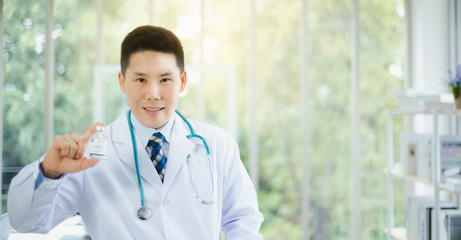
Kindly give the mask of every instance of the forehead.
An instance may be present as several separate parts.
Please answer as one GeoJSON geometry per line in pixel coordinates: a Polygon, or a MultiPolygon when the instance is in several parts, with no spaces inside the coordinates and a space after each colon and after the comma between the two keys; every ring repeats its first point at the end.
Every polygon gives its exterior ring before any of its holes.
{"type": "Polygon", "coordinates": [[[127,68],[127,72],[146,72],[155,73],[167,71],[176,73],[180,72],[175,55],[171,53],[167,53],[149,50],[141,51],[131,54],[127,68]]]}

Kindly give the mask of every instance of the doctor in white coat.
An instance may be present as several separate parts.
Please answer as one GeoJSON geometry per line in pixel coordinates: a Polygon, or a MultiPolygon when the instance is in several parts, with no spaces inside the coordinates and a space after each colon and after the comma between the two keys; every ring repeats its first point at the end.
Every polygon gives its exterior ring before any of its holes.
{"type": "Polygon", "coordinates": [[[50,148],[42,158],[25,167],[11,182],[8,197],[8,211],[11,224],[16,230],[23,232],[48,232],[65,219],[79,212],[93,240],[108,239],[220,239],[220,232],[224,231],[226,239],[262,239],[259,230],[263,218],[258,208],[256,192],[240,159],[238,147],[235,141],[230,135],[216,127],[195,121],[189,121],[193,130],[204,138],[208,144],[212,162],[211,168],[206,154],[199,146],[202,142],[186,138],[192,132],[186,123],[175,111],[180,93],[185,89],[187,80],[181,43],[174,34],[163,28],[151,26],[141,26],[130,32],[122,43],[121,66],[122,70],[119,74],[119,81],[122,92],[126,94],[129,108],[122,113],[118,119],[106,127],[105,134],[110,141],[106,160],[91,159],[87,157],[87,146],[90,138],[103,123],[95,123],[82,135],[73,134],[56,136],[50,148]],[[162,150],[166,158],[164,178],[161,178],[146,150],[146,145],[153,134],[159,132],[164,136],[162,150]],[[142,204],[152,211],[146,219],[139,219],[138,210],[142,204]],[[196,195],[211,199],[213,203],[208,204],[198,201],[196,195]],[[135,159],[136,152],[139,171],[137,175],[135,159]],[[131,138],[130,127],[134,133],[131,138]]]}

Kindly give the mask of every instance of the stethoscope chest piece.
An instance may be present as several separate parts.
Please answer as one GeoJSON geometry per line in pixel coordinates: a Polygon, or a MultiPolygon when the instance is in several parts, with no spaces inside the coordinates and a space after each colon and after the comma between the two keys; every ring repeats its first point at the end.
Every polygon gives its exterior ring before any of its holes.
{"type": "Polygon", "coordinates": [[[146,206],[141,206],[138,210],[137,214],[140,219],[143,220],[147,220],[151,218],[152,214],[152,212],[150,208],[146,206]]]}

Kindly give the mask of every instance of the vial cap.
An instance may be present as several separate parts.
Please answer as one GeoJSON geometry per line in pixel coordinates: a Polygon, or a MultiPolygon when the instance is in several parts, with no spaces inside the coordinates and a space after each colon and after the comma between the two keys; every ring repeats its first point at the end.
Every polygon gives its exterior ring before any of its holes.
{"type": "Polygon", "coordinates": [[[103,126],[96,126],[96,128],[97,132],[101,132],[105,130],[105,127],[103,126]]]}

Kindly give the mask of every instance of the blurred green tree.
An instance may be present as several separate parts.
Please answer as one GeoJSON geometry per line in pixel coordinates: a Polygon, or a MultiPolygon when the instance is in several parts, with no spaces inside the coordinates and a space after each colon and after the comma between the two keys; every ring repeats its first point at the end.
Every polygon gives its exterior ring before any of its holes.
{"type": "MultiPolygon", "coordinates": [[[[310,148],[309,163],[311,217],[311,239],[350,239],[352,235],[352,214],[362,214],[362,239],[383,239],[386,220],[385,181],[382,171],[385,166],[385,109],[393,106],[393,101],[388,95],[388,90],[401,88],[401,78],[390,74],[389,67],[403,63],[403,19],[397,15],[396,7],[404,5],[402,0],[380,1],[375,0],[361,1],[360,9],[361,63],[361,133],[352,133],[350,129],[351,101],[351,30],[352,6],[350,1],[309,1],[308,18],[308,50],[309,108],[300,108],[300,46],[299,42],[301,1],[286,1],[266,0],[257,2],[256,29],[257,47],[256,51],[257,123],[255,127],[258,135],[260,164],[259,195],[260,208],[266,218],[260,230],[266,239],[299,239],[302,234],[300,223],[300,197],[302,173],[301,150],[306,147],[310,148]],[[362,213],[356,213],[352,202],[353,182],[352,162],[350,150],[352,134],[362,134],[362,213]],[[301,146],[300,115],[301,111],[309,111],[309,146],[301,146]]],[[[45,21],[44,1],[17,0],[4,2],[4,95],[2,101],[4,107],[3,156],[5,167],[21,167],[43,155],[43,125],[45,21]]],[[[92,108],[93,100],[92,86],[96,54],[96,2],[89,0],[72,1],[56,0],[54,5],[55,77],[55,134],[82,132],[93,122],[92,108]]],[[[207,54],[202,62],[207,66],[225,66],[237,69],[238,140],[243,161],[247,165],[248,153],[246,136],[247,122],[246,112],[249,3],[244,0],[205,1],[205,34],[207,54]]],[[[147,1],[105,1],[103,22],[105,65],[119,65],[119,46],[126,33],[136,26],[148,23],[147,1]]],[[[199,9],[194,1],[156,1],[154,23],[176,31],[183,42],[186,58],[186,67],[200,65],[198,43],[201,32],[193,31],[196,26],[185,21],[199,18],[199,9]],[[190,35],[183,33],[184,28],[191,31],[190,35]]],[[[190,75],[187,95],[181,99],[179,107],[189,118],[197,118],[197,99],[202,86],[206,102],[206,121],[226,129],[226,75],[206,74],[201,79],[203,86],[193,83],[196,79],[190,75]]],[[[118,78],[105,81],[106,121],[110,122],[120,113],[124,97],[118,88],[118,78]]]]}

